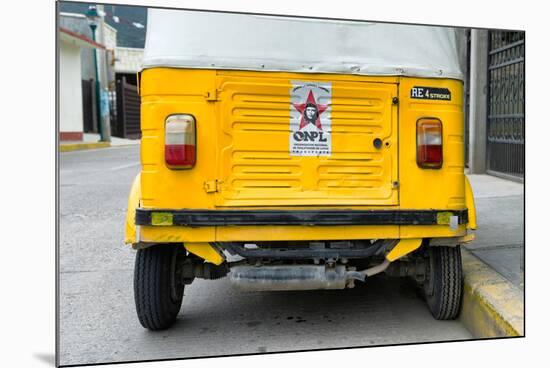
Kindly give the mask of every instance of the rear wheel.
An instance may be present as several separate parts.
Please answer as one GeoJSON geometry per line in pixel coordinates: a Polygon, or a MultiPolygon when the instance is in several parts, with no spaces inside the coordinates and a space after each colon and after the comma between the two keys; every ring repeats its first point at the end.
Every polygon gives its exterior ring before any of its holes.
{"type": "Polygon", "coordinates": [[[428,262],[427,279],[424,284],[424,294],[429,308],[435,319],[442,320],[448,320],[455,319],[459,313],[462,294],[462,268],[460,247],[447,247],[442,246],[438,247],[428,247],[428,262]]]}
{"type": "Polygon", "coordinates": [[[142,326],[150,330],[163,330],[174,324],[182,304],[184,285],[177,271],[177,266],[180,262],[180,258],[185,257],[185,251],[182,246],[166,245],[158,245],[143,249],[138,249],[136,256],[134,275],[134,293],[137,315],[142,326]]]}

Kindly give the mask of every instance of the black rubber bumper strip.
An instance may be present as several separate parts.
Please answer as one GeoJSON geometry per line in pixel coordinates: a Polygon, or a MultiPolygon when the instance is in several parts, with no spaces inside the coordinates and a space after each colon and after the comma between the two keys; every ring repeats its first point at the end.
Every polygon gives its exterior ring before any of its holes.
{"type": "Polygon", "coordinates": [[[345,225],[435,225],[449,220],[449,216],[458,216],[458,224],[468,224],[468,214],[467,209],[461,210],[286,210],[191,210],[185,209],[181,210],[147,209],[137,208],[135,220],[136,225],[154,225],[152,213],[156,213],[164,217],[171,217],[171,225],[196,227],[207,226],[230,226],[265,225],[314,225],[318,226],[345,225]],[[438,213],[440,218],[438,222],[438,213]]]}

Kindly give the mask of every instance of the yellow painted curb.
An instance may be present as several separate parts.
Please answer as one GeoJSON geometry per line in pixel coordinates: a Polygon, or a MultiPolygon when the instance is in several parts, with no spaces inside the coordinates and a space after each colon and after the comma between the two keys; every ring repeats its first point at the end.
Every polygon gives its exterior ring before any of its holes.
{"type": "Polygon", "coordinates": [[[464,278],[464,289],[461,312],[459,318],[474,337],[479,338],[514,336],[524,336],[524,307],[523,292],[518,288],[495,271],[486,265],[466,249],[462,248],[462,258],[464,278]]]}
{"type": "Polygon", "coordinates": [[[92,142],[90,143],[78,143],[64,144],[60,144],[60,152],[65,152],[79,150],[102,148],[110,147],[111,146],[110,142],[92,142]]]}

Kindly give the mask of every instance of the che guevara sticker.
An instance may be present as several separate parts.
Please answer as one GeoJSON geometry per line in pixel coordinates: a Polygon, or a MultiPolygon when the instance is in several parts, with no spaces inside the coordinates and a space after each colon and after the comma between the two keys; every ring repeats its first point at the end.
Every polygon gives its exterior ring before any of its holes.
{"type": "Polygon", "coordinates": [[[291,101],[290,106],[290,156],[331,156],[331,109],[332,87],[331,83],[322,83],[299,81],[292,81],[292,86],[290,90],[291,101]]]}

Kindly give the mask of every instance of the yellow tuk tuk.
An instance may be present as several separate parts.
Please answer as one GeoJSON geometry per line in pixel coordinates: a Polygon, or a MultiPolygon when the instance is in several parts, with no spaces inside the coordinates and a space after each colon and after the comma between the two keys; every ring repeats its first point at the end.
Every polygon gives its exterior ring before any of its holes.
{"type": "Polygon", "coordinates": [[[472,191],[464,172],[463,86],[455,30],[451,28],[175,10],[149,9],[145,54],[139,80],[141,103],[141,172],[134,180],[129,198],[125,241],[137,249],[134,286],[137,314],[143,327],[153,330],[171,327],[180,311],[184,287],[196,278],[215,279],[228,276],[232,285],[242,290],[345,289],[380,273],[413,278],[423,290],[430,311],[437,320],[457,318],[462,293],[460,245],[474,238],[467,230],[477,227],[472,191]]]}

